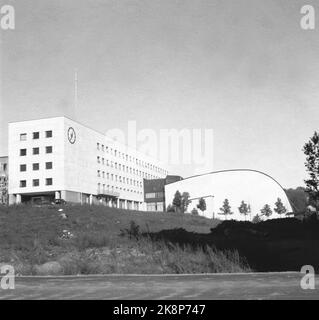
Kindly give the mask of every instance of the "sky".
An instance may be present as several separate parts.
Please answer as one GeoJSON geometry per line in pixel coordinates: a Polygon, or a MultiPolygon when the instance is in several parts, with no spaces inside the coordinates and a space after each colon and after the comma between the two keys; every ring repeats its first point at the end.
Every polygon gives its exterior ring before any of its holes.
{"type": "MultiPolygon", "coordinates": [[[[65,115],[103,132],[115,127],[127,131],[128,121],[136,120],[138,130],[150,128],[157,132],[161,129],[214,129],[214,170],[248,168],[262,171],[271,175],[286,188],[301,186],[306,176],[302,147],[319,126],[319,29],[305,31],[300,28],[300,10],[303,5],[312,4],[319,13],[319,5],[317,1],[289,0],[102,0],[1,0],[0,4],[12,4],[16,11],[16,29],[9,31],[1,31],[1,63],[0,156],[7,154],[7,123],[13,121],[65,115]],[[74,69],[78,69],[78,108],[74,109],[74,69]]],[[[171,173],[189,176],[195,172],[194,166],[176,165],[170,168],[171,173]]]]}

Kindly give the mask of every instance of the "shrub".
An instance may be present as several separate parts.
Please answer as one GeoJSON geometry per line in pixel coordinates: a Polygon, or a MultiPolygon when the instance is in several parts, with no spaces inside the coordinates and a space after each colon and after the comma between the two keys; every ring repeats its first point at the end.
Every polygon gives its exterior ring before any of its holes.
{"type": "Polygon", "coordinates": [[[140,229],[139,225],[136,224],[135,221],[132,221],[131,220],[129,229],[127,229],[121,230],[120,236],[129,236],[130,239],[138,239],[140,236],[140,229]]]}
{"type": "Polygon", "coordinates": [[[191,212],[192,215],[199,215],[199,213],[197,209],[195,208],[193,208],[191,212]]]}
{"type": "Polygon", "coordinates": [[[252,222],[252,223],[256,223],[254,224],[261,222],[262,222],[262,221],[261,217],[257,214],[257,215],[253,217],[252,222]]]}
{"type": "Polygon", "coordinates": [[[168,205],[167,210],[167,212],[174,213],[175,211],[175,209],[173,205],[168,205]]]}

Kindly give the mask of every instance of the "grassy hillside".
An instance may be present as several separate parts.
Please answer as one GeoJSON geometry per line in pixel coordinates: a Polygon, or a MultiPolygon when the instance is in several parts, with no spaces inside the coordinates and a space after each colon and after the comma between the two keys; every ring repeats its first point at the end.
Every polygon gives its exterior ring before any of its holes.
{"type": "Polygon", "coordinates": [[[77,274],[100,273],[184,273],[207,272],[229,272],[250,270],[244,262],[234,251],[220,252],[210,248],[174,245],[160,240],[156,241],[146,237],[134,237],[138,228],[138,234],[145,232],[152,233],[164,230],[182,228],[190,232],[201,233],[205,234],[218,225],[219,221],[196,216],[167,213],[160,213],[142,212],[122,210],[99,206],[68,206],[59,211],[57,207],[45,207],[15,206],[7,208],[0,206],[0,262],[14,264],[17,274],[77,274]],[[64,212],[68,218],[61,217],[64,212]]]}
{"type": "Polygon", "coordinates": [[[0,246],[8,245],[12,245],[18,248],[27,248],[32,244],[34,240],[40,240],[44,242],[55,241],[58,236],[62,234],[63,230],[68,230],[76,235],[81,237],[85,234],[89,234],[93,236],[100,237],[104,236],[109,239],[118,237],[121,230],[129,227],[132,220],[140,226],[142,232],[145,231],[156,232],[165,229],[183,228],[186,230],[201,233],[206,233],[210,232],[210,228],[214,227],[218,224],[218,220],[207,219],[203,217],[166,213],[143,212],[123,210],[99,206],[68,206],[63,208],[63,212],[67,215],[68,219],[62,219],[57,207],[51,208],[46,207],[16,206],[11,207],[0,207],[0,246]]]}

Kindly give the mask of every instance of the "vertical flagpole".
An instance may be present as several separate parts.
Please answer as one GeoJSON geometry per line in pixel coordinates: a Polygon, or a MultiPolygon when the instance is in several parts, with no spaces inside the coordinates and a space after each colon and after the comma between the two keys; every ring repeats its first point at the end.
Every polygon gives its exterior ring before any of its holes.
{"type": "Polygon", "coordinates": [[[75,69],[74,80],[74,113],[73,117],[75,120],[76,116],[78,107],[78,73],[77,69],[75,69]]]}

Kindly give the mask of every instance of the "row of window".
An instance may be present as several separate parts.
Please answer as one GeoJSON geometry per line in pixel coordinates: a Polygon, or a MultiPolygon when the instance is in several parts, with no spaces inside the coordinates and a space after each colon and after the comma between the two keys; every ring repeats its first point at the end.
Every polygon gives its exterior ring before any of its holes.
{"type": "MultiPolygon", "coordinates": [[[[39,155],[40,153],[40,149],[39,147],[36,147],[32,148],[32,154],[35,155],[39,155]]],[[[46,146],[45,149],[45,153],[47,154],[51,154],[53,151],[53,147],[51,146],[46,146]]],[[[20,156],[26,156],[27,154],[27,149],[20,149],[20,156]]]]}
{"type": "MultiPolygon", "coordinates": [[[[46,186],[50,186],[53,185],[53,179],[51,178],[46,178],[45,180],[45,184],[46,186]]],[[[36,187],[40,186],[40,179],[33,179],[32,182],[32,186],[34,187],[36,187]]],[[[27,187],[27,181],[25,180],[20,180],[20,188],[24,188],[27,187]]]]}
{"type": "Polygon", "coordinates": [[[142,187],[142,182],[136,181],[138,180],[131,179],[116,175],[108,173],[109,172],[105,173],[104,170],[102,173],[99,169],[97,172],[97,176],[100,177],[108,179],[113,181],[113,180],[117,182],[117,181],[121,183],[126,183],[131,185],[138,186],[142,187]]]}
{"type": "Polygon", "coordinates": [[[154,176],[145,172],[143,172],[134,168],[127,166],[123,165],[125,164],[118,163],[107,159],[101,158],[99,155],[97,158],[97,162],[100,164],[108,166],[117,170],[126,172],[132,174],[137,175],[143,178],[150,179],[160,178],[158,176],[154,176]]]}
{"type": "Polygon", "coordinates": [[[158,202],[154,203],[147,203],[147,211],[159,211],[163,212],[164,210],[164,203],[162,202],[158,202]]]}
{"type": "MultiPolygon", "coordinates": [[[[33,132],[32,135],[32,139],[35,140],[40,139],[40,132],[33,132]]],[[[52,138],[53,135],[52,130],[47,130],[49,131],[45,131],[45,138],[52,138]]],[[[20,141],[26,141],[27,139],[27,133],[21,133],[20,136],[20,141]]]]}
{"type": "Polygon", "coordinates": [[[156,192],[152,193],[146,193],[145,196],[146,199],[163,198],[164,197],[164,193],[162,192],[156,192]]]}
{"type": "Polygon", "coordinates": [[[97,150],[104,152],[110,153],[110,154],[123,159],[124,160],[135,163],[137,165],[144,168],[158,172],[158,173],[167,174],[167,171],[164,170],[156,166],[133,157],[128,155],[123,152],[118,151],[114,149],[107,147],[109,146],[104,146],[104,144],[97,143],[97,150]]]}
{"type": "MultiPolygon", "coordinates": [[[[32,170],[34,171],[38,171],[40,168],[40,164],[38,163],[33,163],[32,166],[32,170]]],[[[45,165],[45,169],[49,170],[53,168],[53,163],[51,162],[46,162],[45,165]]],[[[20,172],[23,172],[27,171],[27,165],[25,164],[20,164],[20,172]]]]}
{"type": "Polygon", "coordinates": [[[138,194],[142,194],[142,192],[140,191],[135,190],[127,188],[125,188],[109,185],[105,186],[107,185],[103,184],[103,189],[102,188],[101,190],[101,185],[102,184],[98,183],[98,193],[102,193],[100,192],[103,190],[103,193],[107,192],[105,191],[110,191],[114,192],[125,191],[134,193],[138,194]]]}

